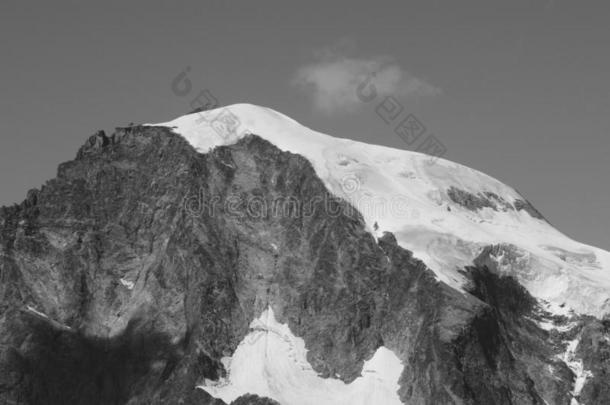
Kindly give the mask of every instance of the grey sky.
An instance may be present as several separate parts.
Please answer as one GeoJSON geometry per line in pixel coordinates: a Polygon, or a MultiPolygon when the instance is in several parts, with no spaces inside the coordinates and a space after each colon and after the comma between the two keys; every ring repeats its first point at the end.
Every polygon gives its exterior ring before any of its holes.
{"type": "Polygon", "coordinates": [[[221,103],[249,102],[272,107],[317,130],[334,135],[401,148],[407,148],[368,104],[327,115],[314,105],[311,95],[294,85],[300,69],[315,62],[323,49],[338,49],[354,61],[385,57],[411,77],[440,90],[438,94],[422,97],[398,90],[396,98],[448,147],[448,158],[485,172],[519,189],[555,226],[576,239],[610,250],[609,182],[610,122],[610,3],[582,1],[488,1],[306,2],[270,1],[242,2],[220,1],[196,2],[126,1],[87,2],[5,1],[0,4],[0,205],[21,201],[27,191],[54,176],[57,164],[73,158],[76,150],[95,129],[109,129],[132,122],[161,122],[189,111],[189,100],[172,94],[169,83],[186,65],[191,67],[190,78],[196,88],[209,88],[221,103]]]}

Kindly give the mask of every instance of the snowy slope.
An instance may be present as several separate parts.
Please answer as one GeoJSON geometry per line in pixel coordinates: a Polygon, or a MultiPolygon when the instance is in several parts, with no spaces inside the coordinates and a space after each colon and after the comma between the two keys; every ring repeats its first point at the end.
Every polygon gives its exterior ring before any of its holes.
{"type": "Polygon", "coordinates": [[[381,346],[369,361],[365,362],[361,375],[348,385],[337,379],[319,377],[306,360],[306,350],[304,341],[294,336],[287,325],[277,322],[272,309],[268,307],[258,319],[253,320],[250,326],[251,331],[238,346],[232,357],[222,358],[228,376],[218,381],[206,381],[200,388],[205,390],[211,395],[230,403],[242,395],[249,393],[274,399],[282,404],[299,405],[354,405],[377,404],[398,405],[402,404],[396,392],[400,389],[398,382],[403,369],[402,362],[389,350],[381,346]]]}
{"type": "Polygon", "coordinates": [[[394,233],[400,245],[412,251],[436,273],[439,279],[458,289],[464,281],[457,270],[471,263],[485,245],[504,244],[511,247],[513,254],[510,260],[501,256],[497,258],[501,270],[516,276],[533,295],[550,303],[551,308],[565,304],[577,312],[600,316],[610,311],[610,253],[572,240],[544,221],[514,207],[516,200],[525,200],[516,190],[487,175],[459,164],[441,159],[434,160],[423,154],[332,137],[309,129],[272,109],[246,104],[238,104],[218,109],[186,115],[169,122],[154,125],[170,127],[189,141],[198,151],[205,153],[217,146],[234,143],[247,134],[255,134],[269,141],[282,150],[299,154],[307,158],[332,193],[349,201],[362,213],[371,231],[379,234],[385,230],[394,233]],[[502,199],[502,209],[485,208],[472,210],[454,202],[448,193],[451,187],[476,195],[492,193],[502,199]]]}

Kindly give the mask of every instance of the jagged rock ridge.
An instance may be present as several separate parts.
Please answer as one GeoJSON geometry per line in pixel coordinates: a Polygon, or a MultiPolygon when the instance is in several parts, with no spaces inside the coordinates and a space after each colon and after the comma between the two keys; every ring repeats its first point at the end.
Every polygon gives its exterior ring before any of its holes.
{"type": "MultiPolygon", "coordinates": [[[[223,403],[196,386],[227,375],[221,359],[233,353],[247,334],[250,322],[270,307],[308,347],[307,360],[319,375],[353,382],[364,364],[381,345],[394,352],[404,364],[397,394],[403,403],[525,404],[530,403],[568,403],[574,399],[574,373],[562,358],[568,340],[580,335],[575,354],[592,373],[578,393],[581,403],[603,403],[607,398],[607,324],[590,317],[571,317],[574,327],[564,332],[539,325],[548,315],[516,280],[499,272],[492,247],[463,271],[468,295],[440,282],[432,271],[387,233],[376,241],[356,209],[329,192],[306,158],[283,151],[254,134],[201,155],[180,136],[162,127],[130,127],[109,136],[98,132],[79,152],[76,160],[60,165],[57,176],[19,205],[1,209],[0,218],[1,311],[0,316],[0,399],[12,404],[86,404],[223,403]],[[280,216],[273,208],[278,200],[283,206],[280,216]]],[[[234,404],[274,403],[272,399],[245,393],[234,404]]]]}

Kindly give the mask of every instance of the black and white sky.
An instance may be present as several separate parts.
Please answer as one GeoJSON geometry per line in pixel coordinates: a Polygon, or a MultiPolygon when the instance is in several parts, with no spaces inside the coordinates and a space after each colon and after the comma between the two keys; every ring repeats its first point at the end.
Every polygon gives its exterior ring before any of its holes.
{"type": "Polygon", "coordinates": [[[318,131],[371,143],[409,149],[376,114],[374,106],[354,98],[354,77],[375,70],[378,91],[399,101],[406,112],[414,114],[447,148],[446,157],[491,175],[520,190],[558,229],[578,240],[610,250],[610,163],[610,3],[599,1],[380,1],[103,1],[6,1],[0,2],[0,206],[23,200],[26,191],[55,176],[57,164],[73,158],[78,147],[97,129],[109,130],[130,123],[163,122],[190,111],[191,97],[177,95],[171,89],[172,80],[186,68],[194,90],[207,89],[223,104],[247,102],[271,107],[318,131]]]}

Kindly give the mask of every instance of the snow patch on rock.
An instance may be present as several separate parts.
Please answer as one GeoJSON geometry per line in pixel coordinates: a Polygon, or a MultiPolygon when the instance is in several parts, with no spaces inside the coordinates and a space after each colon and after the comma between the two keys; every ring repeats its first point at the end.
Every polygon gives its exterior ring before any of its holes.
{"type": "Polygon", "coordinates": [[[45,314],[37,310],[31,306],[27,304],[26,309],[29,311],[41,317],[49,319],[49,317],[45,314]]]}
{"type": "Polygon", "coordinates": [[[593,376],[592,372],[584,369],[583,360],[576,358],[576,350],[580,341],[580,335],[574,339],[567,342],[566,350],[560,357],[563,362],[571,369],[575,376],[574,386],[571,392],[572,396],[571,403],[570,405],[579,405],[578,398],[587,379],[593,376]]]}
{"type": "Polygon", "coordinates": [[[402,363],[393,352],[382,346],[375,353],[372,358],[364,363],[361,376],[349,384],[337,379],[320,377],[312,368],[306,358],[307,351],[304,340],[293,335],[288,326],[277,321],[273,311],[270,307],[257,319],[253,320],[250,326],[251,331],[241,342],[232,356],[223,358],[222,362],[227,372],[227,377],[217,381],[206,380],[199,388],[228,403],[247,393],[253,394],[274,399],[283,405],[364,405],[373,404],[402,405],[398,395],[399,386],[398,382],[403,369],[402,363]]]}
{"type": "Polygon", "coordinates": [[[120,279],[121,284],[127,288],[128,290],[132,290],[134,288],[135,284],[134,282],[127,280],[123,278],[120,279]]]}

